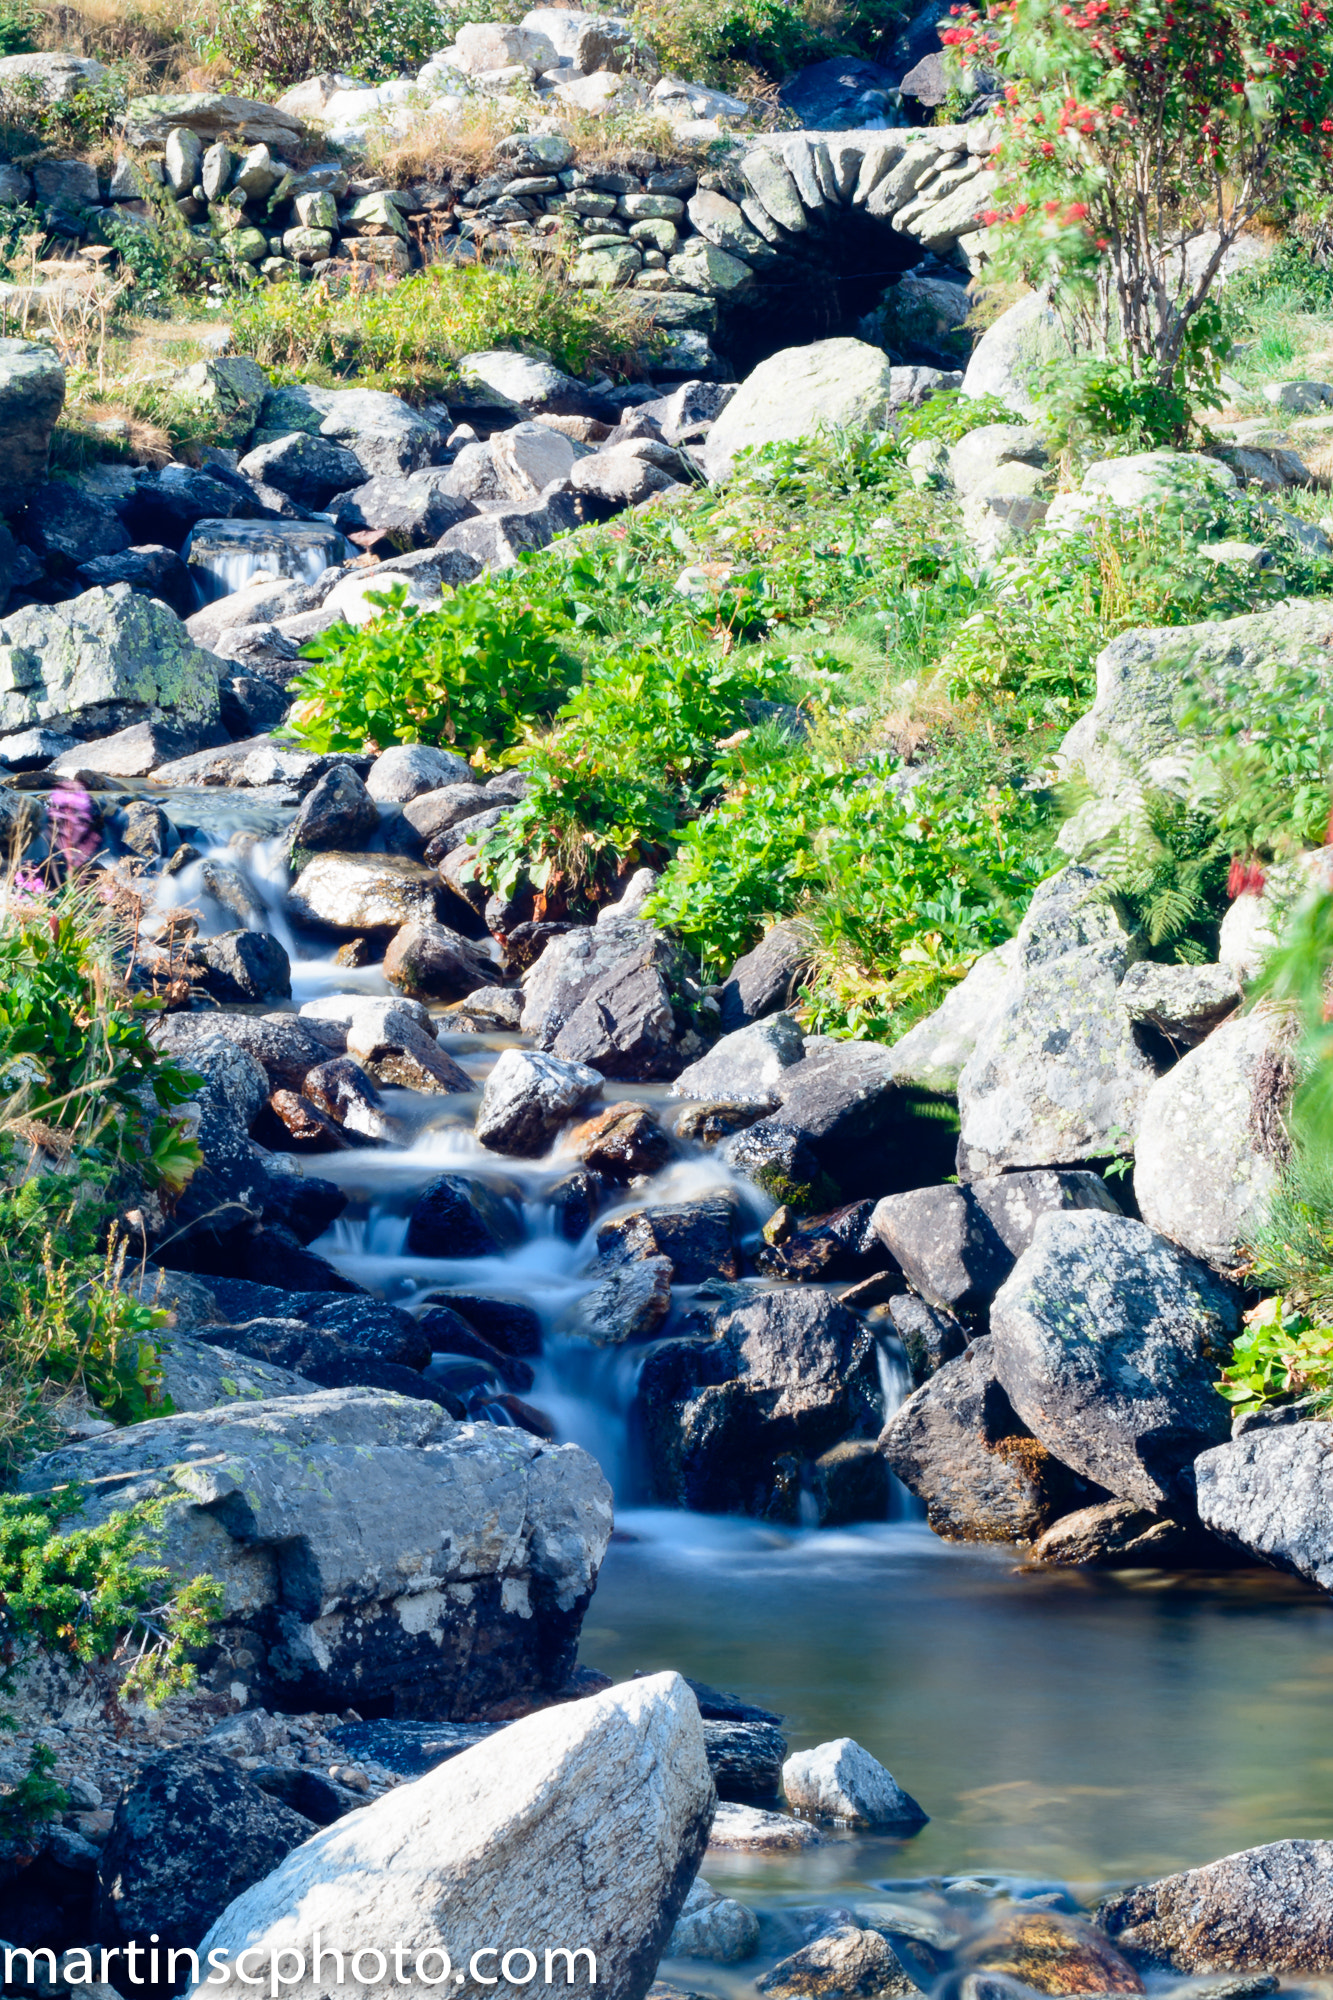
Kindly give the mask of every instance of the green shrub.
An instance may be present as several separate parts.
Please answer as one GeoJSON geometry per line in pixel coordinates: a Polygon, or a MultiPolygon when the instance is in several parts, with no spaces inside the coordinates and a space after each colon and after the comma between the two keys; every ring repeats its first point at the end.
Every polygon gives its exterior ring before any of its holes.
{"type": "Polygon", "coordinates": [[[379,615],[360,628],[337,624],[306,646],[302,655],[313,663],[292,686],[298,700],[288,725],[301,743],[315,751],[379,749],[402,743],[452,744],[465,754],[493,753],[552,715],[576,676],[578,668],[549,612],[525,601],[523,570],[508,577],[490,578],[460,588],[438,610],[422,611],[408,603],[402,584],[371,600],[383,606],[379,615]]]}
{"type": "Polygon", "coordinates": [[[1246,1329],[1235,1342],[1230,1365],[1220,1375],[1218,1391],[1231,1404],[1236,1415],[1248,1414],[1293,1398],[1310,1399],[1312,1409],[1323,1412],[1333,1400],[1333,1328],[1314,1314],[1297,1309],[1279,1295],[1268,1298],[1246,1316],[1246,1329]]]}
{"type": "Polygon", "coordinates": [[[320,70],[346,72],[372,83],[418,70],[430,55],[450,41],[457,23],[450,20],[452,12],[430,0],[252,0],[229,19],[225,40],[216,47],[253,85],[280,90],[320,70]]]}
{"type": "Polygon", "coordinates": [[[29,4],[29,0],[0,0],[0,57],[30,52],[38,48],[38,39],[43,23],[43,18],[35,7],[29,4]]]}

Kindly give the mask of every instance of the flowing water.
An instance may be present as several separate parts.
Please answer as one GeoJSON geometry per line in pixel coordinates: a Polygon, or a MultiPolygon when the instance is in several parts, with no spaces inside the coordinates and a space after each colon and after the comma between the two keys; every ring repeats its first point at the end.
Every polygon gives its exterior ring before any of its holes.
{"type": "MultiPolygon", "coordinates": [[[[529,1399],[600,1460],[617,1493],[617,1529],[584,1630],[582,1660],[618,1677],[670,1666],[780,1712],[793,1747],[851,1734],[881,1759],[932,1817],[912,1840],[835,1837],[824,1847],[780,1860],[710,1857],[709,1876],[774,1915],[791,1903],[928,1878],[999,1875],[1008,1892],[1062,1882],[1086,1901],[1107,1885],[1203,1862],[1246,1845],[1292,1836],[1333,1838],[1333,1603],[1272,1571],[1210,1576],[1027,1570],[1013,1549],[941,1544],[900,1490],[889,1522],[850,1530],[799,1531],[647,1507],[625,1428],[642,1349],[594,1349],[561,1333],[566,1314],[589,1285],[590,1244],[563,1241],[543,1194],[574,1161],[558,1147],[542,1161],[513,1161],[482,1150],[471,1133],[475,1097],[420,1098],[386,1091],[398,1138],[382,1148],[319,1156],[306,1167],[346,1188],[350,1205],[317,1248],[356,1281],[401,1304],[439,1287],[523,1297],[542,1315],[547,1343],[529,1399]],[[525,1240],[505,1257],[442,1262],[405,1254],[406,1218],[422,1186],[441,1171],[480,1175],[520,1206],[525,1240]]],[[[292,935],[281,912],[282,856],[266,806],[196,794],[169,807],[206,854],[180,886],[201,890],[210,863],[237,867],[254,897],[253,923],[275,930],[293,953],[294,1003],[337,990],[388,992],[378,970],[348,973],[292,935]]],[[[757,1230],[767,1206],[710,1153],[687,1153],[624,1199],[624,1208],[731,1187],[757,1230]]],[[[480,1087],[499,1050],[518,1038],[453,1034],[444,1044],[480,1087]]],[[[881,1379],[887,1412],[909,1387],[900,1349],[881,1340],[881,1379]]],[[[725,1994],[734,1975],[692,1962],[690,1987],[725,1994]]],[[[660,1088],[615,1086],[612,1094],[664,1104],[660,1088]]],[[[204,898],[209,928],[231,928],[237,918],[204,898]]]]}

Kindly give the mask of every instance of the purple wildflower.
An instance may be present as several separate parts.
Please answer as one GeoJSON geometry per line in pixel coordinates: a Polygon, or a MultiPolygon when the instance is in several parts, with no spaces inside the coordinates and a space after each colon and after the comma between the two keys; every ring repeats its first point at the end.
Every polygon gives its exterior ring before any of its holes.
{"type": "Polygon", "coordinates": [[[90,860],[100,846],[100,837],[95,825],[95,812],[91,795],[81,787],[56,788],[48,795],[47,814],[53,845],[59,849],[68,867],[73,868],[90,860]]]}

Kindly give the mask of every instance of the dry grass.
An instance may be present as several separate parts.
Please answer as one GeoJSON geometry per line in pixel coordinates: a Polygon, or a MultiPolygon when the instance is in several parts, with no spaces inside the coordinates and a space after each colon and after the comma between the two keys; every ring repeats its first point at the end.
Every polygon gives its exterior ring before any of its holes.
{"type": "Polygon", "coordinates": [[[210,0],[112,0],[34,0],[46,26],[36,36],[41,45],[123,66],[132,91],[141,92],[208,87],[215,64],[201,64],[200,49],[210,37],[224,32],[225,10],[210,0]]]}
{"type": "MultiPolygon", "coordinates": [[[[450,181],[483,174],[502,164],[495,155],[498,144],[517,129],[512,106],[501,101],[481,99],[448,116],[423,112],[406,134],[370,132],[365,149],[369,166],[399,186],[450,181]]],[[[670,120],[645,108],[618,116],[569,111],[562,118],[562,130],[574,148],[577,163],[585,172],[643,170],[649,158],[665,166],[697,157],[693,149],[681,143],[670,120]]],[[[534,100],[534,116],[545,109],[534,100]]]]}

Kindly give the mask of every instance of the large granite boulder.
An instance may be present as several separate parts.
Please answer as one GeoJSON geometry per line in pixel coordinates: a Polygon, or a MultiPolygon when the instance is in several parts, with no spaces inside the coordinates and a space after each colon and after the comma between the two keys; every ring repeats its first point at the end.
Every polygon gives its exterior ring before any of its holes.
{"type": "Polygon", "coordinates": [[[127,582],[95,589],[59,605],[30,605],[0,620],[0,734],[46,725],[84,737],[100,736],[143,721],[163,723],[179,732],[202,732],[205,740],[224,741],[219,719],[219,661],[192,642],[178,617],[163,604],[133,592],[127,582]]]}
{"type": "Polygon", "coordinates": [[[1132,1145],[1144,1102],[1158,1074],[1118,996],[1121,980],[1143,949],[1096,872],[1073,865],[1039,885],[1018,933],[1016,958],[957,1083],[960,1124],[958,1168],[966,1180],[1004,1171],[1105,1158],[1132,1145]]]}
{"type": "Polygon", "coordinates": [[[503,1051],[487,1080],[475,1128],[480,1143],[497,1152],[534,1157],[545,1152],[564,1124],[603,1092],[603,1078],[596,1070],[535,1051],[512,1048],[503,1051]]]}
{"type": "Polygon", "coordinates": [[[5,467],[4,513],[20,505],[46,478],[50,437],[65,402],[65,370],[54,350],[43,343],[9,338],[0,339],[0,455],[5,467]]]}
{"type": "Polygon", "coordinates": [[[1262,1010],[1225,1022],[1162,1077],[1147,1094],[1135,1147],[1134,1192],[1141,1216],[1150,1227],[1215,1268],[1239,1276],[1277,1184],[1288,1145],[1284,1118],[1294,1083],[1291,1024],[1282,1016],[1262,1010]]]}
{"type": "Polygon", "coordinates": [[[1016,1414],[997,1376],[991,1339],[975,1340],[963,1354],[942,1364],[891,1416],[877,1446],[898,1478],[926,1505],[930,1527],[946,1539],[1018,1542],[1034,1540],[1055,1518],[1089,1499],[1089,1490],[1038,1442],[1016,1414]]]}
{"type": "Polygon", "coordinates": [[[321,1832],[224,1912],[200,1945],[234,1967],[246,1946],[266,1963],[303,1966],[284,1990],[295,2000],[317,2000],[329,1984],[304,1970],[312,1932],[321,1933],[363,1964],[395,1947],[433,1979],[446,1953],[463,1977],[450,1985],[467,2000],[484,2000],[493,1969],[507,1963],[518,1978],[543,1966],[574,1999],[643,2000],[703,1855],[716,1802],[697,1703],[680,1676],[661,1673],[529,1716],[321,1832]]]}
{"type": "Polygon", "coordinates": [[[970,398],[993,397],[1018,416],[1032,419],[1040,414],[1039,395],[1043,367],[1050,361],[1068,354],[1068,344],[1058,315],[1043,292],[1029,293],[998,317],[981,336],[973,350],[962,382],[962,394],[970,398]]]}
{"type": "Polygon", "coordinates": [[[204,142],[213,142],[225,136],[243,140],[250,145],[265,144],[279,149],[300,144],[303,130],[300,119],[274,103],[207,91],[150,95],[131,100],[124,119],[124,134],[133,147],[163,145],[174,131],[185,128],[204,142]]]}
{"type": "Polygon", "coordinates": [[[935,1011],[920,1021],[893,1045],[894,1073],[900,1081],[940,1095],[956,1093],[962,1071],[975,1050],[979,1038],[1000,1005],[1008,977],[1018,963],[1019,946],[1015,938],[980,956],[935,1011]]]}
{"type": "MultiPolygon", "coordinates": [[[[782,350],[762,362],[748,377],[714,423],[702,455],[711,480],[726,478],[739,451],[771,443],[808,437],[825,428],[871,429],[880,427],[892,403],[889,359],[884,350],[854,339],[836,338],[782,350]]],[[[746,166],[761,158],[777,170],[782,163],[752,154],[746,166]]]]}
{"type": "Polygon", "coordinates": [[[1333,1588],[1333,1422],[1299,1421],[1255,1428],[1200,1454],[1194,1466],[1199,1515],[1205,1526],[1235,1548],[1298,1574],[1328,1591],[1333,1588]]]}
{"type": "Polygon", "coordinates": [[[543,1048],[570,1062],[588,1065],[607,1077],[643,1081],[674,1076],[682,1066],[674,1000],[685,969],[680,951],[653,925],[634,917],[573,930],[553,940],[523,978],[524,1006],[520,1028],[543,1048]]]}
{"type": "Polygon", "coordinates": [[[1236,1296],[1219,1277],[1135,1220],[1094,1210],[1045,1215],[990,1309],[991,1345],[996,1373],[1020,1419],[1057,1458],[1116,1497],[1151,1508],[1193,1501],[1193,1459],[1229,1434],[1230,1411],[1214,1386],[1240,1322],[1236,1296]]]}
{"type": "Polygon", "coordinates": [[[1285,1840],[1231,1854],[1210,1864],[1112,1895],[1097,1911],[1097,1922],[1133,1960],[1182,1972],[1212,1973],[1261,1972],[1326,1974],[1333,1970],[1333,1841],[1285,1840]]]}
{"type": "Polygon", "coordinates": [[[553,1690],[567,1678],[611,1526],[610,1493],[594,1461],[576,1446],[551,1446],[518,1429],[458,1424],[436,1405],[374,1390],[349,1389],[155,1419],[41,1456],[23,1470],[23,1489],[32,1493],[77,1480],[90,1490],[72,1525],[94,1526],[142,1500],[167,1502],[160,1558],[174,1577],[211,1573],[224,1588],[223,1610],[203,1671],[207,1685],[244,1689],[250,1701],[292,1710],[376,1703],[399,1715],[464,1715],[510,1696],[553,1690]]]}
{"type": "Polygon", "coordinates": [[[871,1226],[916,1291],[928,1302],[952,1312],[969,1312],[987,1303],[1010,1273],[1017,1257],[1030,1245],[1038,1219],[1048,1213],[1084,1208],[1120,1212],[1102,1177],[1082,1170],[1039,1170],[997,1176],[964,1184],[920,1189],[885,1198],[875,1206],[871,1226]]]}

